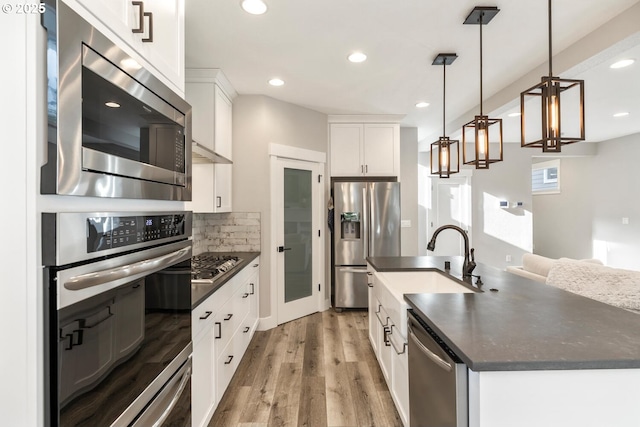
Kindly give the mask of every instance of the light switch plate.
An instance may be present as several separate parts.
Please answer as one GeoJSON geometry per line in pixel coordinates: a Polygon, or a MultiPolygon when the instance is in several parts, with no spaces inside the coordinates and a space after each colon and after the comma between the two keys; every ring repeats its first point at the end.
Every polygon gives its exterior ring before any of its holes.
{"type": "Polygon", "coordinates": [[[404,228],[410,228],[411,226],[411,220],[401,220],[401,227],[404,228]]]}

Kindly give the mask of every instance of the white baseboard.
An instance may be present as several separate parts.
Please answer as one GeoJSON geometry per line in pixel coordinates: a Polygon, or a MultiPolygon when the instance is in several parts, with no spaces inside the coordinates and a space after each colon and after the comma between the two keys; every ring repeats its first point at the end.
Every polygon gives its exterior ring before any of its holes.
{"type": "Polygon", "coordinates": [[[264,318],[260,318],[259,321],[257,328],[258,331],[264,331],[277,327],[277,321],[275,317],[273,316],[269,316],[264,318]]]}

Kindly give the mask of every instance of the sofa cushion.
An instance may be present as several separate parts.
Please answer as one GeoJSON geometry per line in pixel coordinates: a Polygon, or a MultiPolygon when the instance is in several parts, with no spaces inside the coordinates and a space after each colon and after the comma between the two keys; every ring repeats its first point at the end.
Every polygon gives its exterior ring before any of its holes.
{"type": "Polygon", "coordinates": [[[557,260],[553,264],[547,277],[546,283],[571,292],[612,305],[631,310],[640,310],[640,272],[613,268],[602,265],[572,260],[557,260]]]}
{"type": "Polygon", "coordinates": [[[522,266],[524,270],[541,276],[547,276],[553,264],[557,260],[535,254],[525,253],[522,258],[522,266]]]}

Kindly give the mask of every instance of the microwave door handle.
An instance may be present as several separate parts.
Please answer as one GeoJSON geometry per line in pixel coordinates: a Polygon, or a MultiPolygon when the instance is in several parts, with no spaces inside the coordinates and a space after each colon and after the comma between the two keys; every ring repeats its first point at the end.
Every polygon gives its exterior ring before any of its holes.
{"type": "Polygon", "coordinates": [[[133,279],[159,271],[184,259],[190,255],[191,247],[189,246],[158,257],[129,264],[110,269],[80,275],[72,277],[63,284],[66,289],[75,291],[101,285],[124,278],[129,278],[133,279]]]}

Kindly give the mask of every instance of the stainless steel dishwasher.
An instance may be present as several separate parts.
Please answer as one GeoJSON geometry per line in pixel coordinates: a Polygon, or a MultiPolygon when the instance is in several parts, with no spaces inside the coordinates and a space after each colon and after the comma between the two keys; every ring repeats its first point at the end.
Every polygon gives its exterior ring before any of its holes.
{"type": "Polygon", "coordinates": [[[468,427],[468,382],[467,367],[423,321],[413,311],[409,309],[408,324],[408,340],[410,423],[410,427],[468,427]]]}

